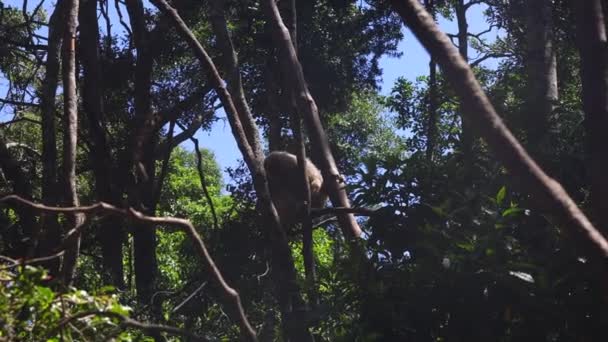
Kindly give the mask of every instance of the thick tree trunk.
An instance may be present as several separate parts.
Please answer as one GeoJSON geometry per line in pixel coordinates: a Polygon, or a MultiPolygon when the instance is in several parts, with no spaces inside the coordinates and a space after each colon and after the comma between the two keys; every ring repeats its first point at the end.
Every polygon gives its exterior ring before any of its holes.
{"type": "Polygon", "coordinates": [[[605,21],[603,17],[602,4],[600,0],[589,0],[587,1],[573,1],[577,18],[578,42],[581,59],[581,71],[583,103],[585,114],[585,124],[587,136],[587,148],[588,170],[590,180],[591,198],[591,205],[596,223],[604,232],[608,234],[608,161],[606,149],[606,133],[608,129],[608,42],[605,21]]]}
{"type": "MultiPolygon", "coordinates": [[[[84,75],[83,106],[88,118],[88,128],[91,139],[91,150],[90,159],[92,163],[95,182],[95,191],[97,200],[117,204],[117,198],[113,191],[110,179],[112,172],[112,162],[103,125],[104,105],[101,90],[102,82],[99,53],[99,33],[97,15],[97,0],[83,0],[80,12],[80,49],[84,75]]],[[[100,237],[104,269],[109,281],[119,288],[124,288],[124,276],[122,258],[125,235],[120,219],[109,216],[101,220],[98,233],[100,237]]]]}
{"type": "MultiPolygon", "coordinates": [[[[58,1],[49,21],[48,47],[45,68],[45,78],[43,82],[41,99],[42,135],[42,201],[44,205],[56,206],[60,199],[58,186],[57,167],[56,124],[55,118],[56,106],[55,100],[58,82],[61,54],[61,46],[65,23],[64,0],[58,1]]],[[[34,232],[34,243],[38,240],[39,246],[32,246],[33,250],[37,247],[36,255],[47,255],[59,245],[61,237],[61,228],[57,219],[57,214],[42,214],[40,224],[41,234],[34,232]]],[[[53,260],[46,264],[52,274],[57,274],[59,267],[59,260],[53,260]]]]}
{"type": "Polygon", "coordinates": [[[548,0],[528,0],[525,5],[526,12],[527,42],[525,63],[527,68],[528,84],[528,95],[527,102],[528,120],[527,135],[528,145],[534,157],[540,158],[541,164],[547,151],[548,121],[558,97],[556,56],[553,43],[552,2],[548,0]]]}
{"type": "MultiPolygon", "coordinates": [[[[77,113],[78,107],[78,100],[76,90],[76,68],[75,53],[77,21],[79,5],[79,0],[66,0],[66,28],[64,34],[62,69],[63,73],[64,107],[64,143],[63,170],[64,192],[64,204],[67,206],[79,206],[79,201],[77,192],[76,175],[76,166],[78,119],[77,113]]],[[[65,284],[70,285],[73,280],[77,258],[79,253],[80,241],[80,237],[77,237],[66,249],[62,267],[62,274],[65,284]]],[[[82,224],[84,220],[83,214],[68,214],[68,228],[73,229],[82,224]]]]}
{"type": "MultiPolygon", "coordinates": [[[[153,179],[155,175],[154,166],[154,142],[149,131],[154,125],[151,104],[151,82],[153,62],[153,55],[150,49],[150,36],[144,20],[144,8],[141,0],[127,1],[127,9],[129,14],[137,55],[135,71],[135,132],[133,147],[133,165],[136,171],[134,193],[129,194],[131,205],[150,215],[154,215],[154,208],[150,208],[150,200],[153,199],[154,183],[153,179]]],[[[143,223],[134,226],[134,262],[137,294],[141,301],[148,302],[154,290],[157,276],[156,237],[155,229],[143,223]]]]}

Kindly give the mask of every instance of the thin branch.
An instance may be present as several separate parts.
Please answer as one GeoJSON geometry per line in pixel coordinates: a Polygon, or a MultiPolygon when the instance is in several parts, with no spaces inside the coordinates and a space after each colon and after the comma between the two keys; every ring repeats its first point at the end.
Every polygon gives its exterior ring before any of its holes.
{"type": "MultiPolygon", "coordinates": [[[[66,251],[62,250],[47,256],[29,259],[25,258],[17,260],[10,260],[12,264],[1,267],[0,270],[4,270],[20,266],[29,265],[46,262],[52,260],[56,259],[63,256],[66,251]]],[[[7,257],[2,256],[1,258],[5,260],[9,261],[7,257]]]]}
{"type": "Polygon", "coordinates": [[[40,125],[43,123],[40,121],[28,118],[18,118],[9,121],[3,122],[0,123],[0,128],[3,127],[16,123],[21,122],[28,122],[40,125]]]}
{"type": "Polygon", "coordinates": [[[172,310],[172,313],[176,313],[177,312],[186,304],[198,293],[207,285],[207,282],[203,282],[198,288],[189,295],[172,310]]]}
{"type": "Polygon", "coordinates": [[[159,203],[162,191],[163,184],[168,172],[169,163],[171,155],[173,143],[172,144],[174,131],[176,121],[171,121],[168,133],[167,134],[167,143],[169,147],[165,153],[161,168],[161,171],[157,181],[154,196],[153,203],[152,207],[155,207],[159,203]]]}
{"type": "Polygon", "coordinates": [[[484,3],[486,1],[482,0],[472,0],[470,1],[464,5],[465,10],[466,10],[473,6],[473,5],[480,4],[484,3]]]}
{"type": "Polygon", "coordinates": [[[219,229],[219,223],[214,205],[208,189],[207,183],[203,171],[202,156],[200,151],[198,139],[191,137],[190,139],[194,144],[197,157],[197,169],[199,176],[200,181],[203,192],[208,202],[213,219],[214,223],[214,228],[217,232],[219,229]]]}
{"type": "Polygon", "coordinates": [[[475,59],[469,65],[473,68],[477,66],[486,60],[494,58],[505,58],[513,56],[512,54],[500,53],[489,53],[475,59]]]}
{"type": "Polygon", "coordinates": [[[129,40],[129,47],[131,48],[133,41],[132,37],[133,35],[131,30],[124,20],[120,6],[119,0],[115,0],[114,2],[116,11],[119,18],[119,21],[127,33],[129,40]]]}
{"type": "Polygon", "coordinates": [[[41,153],[34,148],[24,143],[14,142],[10,142],[6,144],[6,146],[8,149],[15,148],[19,148],[27,151],[39,157],[42,157],[41,153]]]}
{"type": "MultiPolygon", "coordinates": [[[[101,213],[109,213],[126,217],[138,222],[178,227],[188,235],[194,242],[195,248],[202,259],[205,265],[211,272],[215,279],[223,290],[225,296],[232,305],[239,316],[239,325],[243,334],[248,334],[251,340],[256,340],[255,333],[245,314],[238,292],[228,285],[207,249],[206,245],[197,231],[189,220],[172,217],[156,217],[148,216],[132,208],[123,209],[104,202],[100,202],[88,206],[70,207],[57,207],[47,206],[27,200],[15,195],[9,195],[4,197],[0,198],[0,203],[17,203],[36,210],[40,212],[53,213],[79,213],[88,214],[87,216],[99,215],[101,213]]],[[[68,235],[67,240],[70,236],[80,233],[76,232],[68,235]]]]}
{"type": "Polygon", "coordinates": [[[0,98],[0,103],[12,105],[16,106],[20,106],[37,107],[35,108],[40,107],[40,104],[33,103],[27,102],[17,101],[5,99],[0,98]]]}
{"type": "Polygon", "coordinates": [[[93,316],[101,316],[119,320],[121,326],[133,328],[141,330],[147,333],[153,332],[157,333],[164,332],[174,335],[187,337],[195,341],[210,341],[207,339],[196,335],[186,330],[170,326],[154,324],[149,324],[138,321],[117,313],[108,311],[84,311],[86,312],[81,312],[61,320],[58,325],[50,335],[52,336],[63,330],[65,326],[77,320],[93,316]]]}
{"type": "Polygon", "coordinates": [[[356,216],[373,216],[378,213],[378,209],[360,208],[356,208],[348,207],[350,208],[340,207],[327,207],[329,208],[315,209],[311,209],[311,216],[315,217],[319,217],[327,214],[348,213],[353,214],[356,216]]]}
{"type": "Polygon", "coordinates": [[[581,237],[584,243],[603,258],[608,257],[608,241],[591,223],[588,219],[558,182],[548,176],[529,155],[505,125],[486,96],[468,64],[461,56],[449,39],[440,29],[429,14],[424,9],[417,0],[391,0],[393,7],[407,24],[430,54],[434,56],[466,109],[464,113],[469,116],[476,129],[482,136],[511,173],[536,197],[537,202],[560,218],[564,228],[572,230],[575,236],[581,237]]]}

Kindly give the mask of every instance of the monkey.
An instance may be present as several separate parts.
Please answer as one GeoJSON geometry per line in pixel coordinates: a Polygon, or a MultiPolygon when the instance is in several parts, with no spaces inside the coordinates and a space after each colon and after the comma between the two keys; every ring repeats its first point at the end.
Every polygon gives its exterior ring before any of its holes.
{"type": "MultiPolygon", "coordinates": [[[[302,216],[304,211],[302,200],[303,195],[301,175],[298,169],[297,158],[295,155],[284,151],[273,151],[264,159],[264,167],[266,172],[271,198],[274,204],[280,219],[282,225],[288,225],[297,223],[302,216]]],[[[327,200],[328,196],[325,190],[323,177],[319,169],[314,165],[310,159],[306,158],[306,176],[309,184],[311,196],[311,208],[323,208],[327,200]]]]}

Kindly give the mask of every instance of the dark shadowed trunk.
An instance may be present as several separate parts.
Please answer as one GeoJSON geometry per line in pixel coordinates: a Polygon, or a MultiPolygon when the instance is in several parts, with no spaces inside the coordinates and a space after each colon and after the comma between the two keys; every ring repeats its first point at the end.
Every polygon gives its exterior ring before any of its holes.
{"type": "MultiPolygon", "coordinates": [[[[56,124],[55,118],[56,110],[56,94],[58,82],[61,54],[61,45],[65,22],[64,0],[59,0],[49,21],[48,47],[45,68],[45,77],[43,82],[41,99],[42,135],[42,200],[45,205],[54,206],[58,204],[60,199],[58,186],[57,167],[56,124]]],[[[47,255],[60,244],[61,228],[57,219],[57,214],[42,214],[40,227],[41,231],[37,255],[47,255]]],[[[59,260],[52,260],[46,265],[52,274],[57,274],[59,267],[59,260]]],[[[34,232],[35,236],[40,234],[34,232]]]]}
{"type": "Polygon", "coordinates": [[[608,232],[608,161],[606,149],[607,143],[606,134],[608,130],[608,43],[605,22],[603,17],[602,4],[600,0],[590,0],[586,1],[573,1],[577,19],[578,41],[581,59],[581,71],[583,103],[585,114],[585,124],[587,135],[587,155],[591,194],[591,204],[596,223],[604,232],[608,232]]]}
{"type": "MultiPolygon", "coordinates": [[[[473,163],[473,149],[474,139],[472,129],[472,125],[468,116],[465,113],[466,109],[460,102],[459,111],[461,118],[462,125],[461,130],[461,151],[463,155],[465,178],[465,182],[470,183],[471,182],[473,163]]],[[[466,13],[469,7],[465,5],[464,0],[459,0],[455,6],[458,29],[457,35],[458,45],[458,51],[465,61],[469,62],[468,51],[468,23],[466,13]]]]}
{"type": "MultiPolygon", "coordinates": [[[[83,99],[83,106],[88,119],[88,129],[91,140],[90,160],[92,164],[95,183],[95,191],[97,200],[114,204],[118,202],[116,196],[113,192],[111,181],[112,163],[104,128],[104,107],[101,90],[102,86],[99,52],[99,32],[97,16],[97,0],[83,0],[80,12],[80,50],[84,76],[83,99]]],[[[109,216],[100,220],[98,233],[100,237],[104,270],[108,281],[119,288],[124,287],[124,279],[122,257],[122,253],[125,236],[120,218],[109,216]]]]}
{"type": "Polygon", "coordinates": [[[272,67],[276,65],[273,56],[269,56],[266,63],[264,73],[264,77],[267,106],[266,104],[267,117],[269,121],[268,126],[268,135],[269,151],[275,151],[283,149],[282,134],[283,123],[281,119],[280,100],[281,94],[278,85],[279,84],[272,67]]]}
{"type": "Polygon", "coordinates": [[[527,30],[526,39],[526,57],[525,61],[528,79],[527,118],[527,135],[528,145],[533,156],[540,159],[541,165],[547,151],[548,125],[549,118],[554,108],[555,102],[558,98],[556,56],[553,44],[552,1],[548,0],[527,0],[525,6],[526,26],[527,30]]]}
{"type": "MultiPolygon", "coordinates": [[[[32,193],[32,187],[30,182],[22,171],[18,162],[11,155],[7,147],[7,143],[1,131],[0,133],[0,166],[5,177],[11,184],[14,193],[27,199],[31,199],[32,193]]],[[[19,217],[19,223],[21,226],[25,237],[32,238],[33,231],[37,224],[33,211],[25,206],[18,205],[20,206],[16,206],[16,211],[19,217]]],[[[15,257],[24,257],[28,251],[20,246],[18,250],[13,251],[15,257]]]]}
{"type": "MultiPolygon", "coordinates": [[[[76,68],[75,53],[77,21],[79,4],[79,0],[65,0],[66,8],[66,28],[64,33],[62,67],[63,74],[64,108],[63,172],[64,192],[64,204],[67,206],[79,206],[79,201],[77,192],[76,175],[76,166],[77,144],[78,122],[77,109],[78,111],[78,100],[76,90],[76,68]]],[[[80,237],[76,237],[73,241],[66,249],[62,267],[62,274],[65,284],[71,284],[73,280],[77,258],[79,253],[80,241],[80,237]]],[[[84,220],[83,214],[68,214],[68,229],[73,229],[82,224],[84,220]]]]}
{"type": "MultiPolygon", "coordinates": [[[[437,106],[437,66],[433,56],[430,56],[429,68],[428,101],[428,113],[427,132],[426,153],[426,157],[429,162],[432,162],[435,151],[437,141],[437,123],[438,119],[437,106]]],[[[434,0],[425,0],[425,6],[431,15],[435,18],[434,0]]]]}
{"type": "MultiPolygon", "coordinates": [[[[139,0],[127,1],[127,9],[129,14],[137,55],[135,71],[135,114],[134,127],[135,133],[133,145],[133,166],[135,170],[135,187],[129,196],[130,204],[148,214],[154,215],[154,210],[149,202],[153,199],[155,170],[154,165],[154,142],[148,129],[153,126],[151,102],[151,82],[153,62],[153,57],[150,51],[150,35],[146,27],[143,3],[139,0]]],[[[137,224],[134,228],[134,262],[137,293],[140,299],[148,303],[154,290],[157,276],[156,237],[155,229],[147,224],[137,224]]]]}

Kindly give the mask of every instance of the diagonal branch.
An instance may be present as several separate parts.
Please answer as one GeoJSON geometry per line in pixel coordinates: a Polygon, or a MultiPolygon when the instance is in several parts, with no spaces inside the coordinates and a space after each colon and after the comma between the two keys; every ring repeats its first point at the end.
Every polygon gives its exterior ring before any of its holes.
{"type": "Polygon", "coordinates": [[[92,316],[98,316],[116,319],[121,323],[118,323],[122,326],[141,330],[147,333],[154,332],[165,332],[174,335],[186,337],[193,341],[208,341],[208,339],[198,336],[186,330],[171,326],[155,324],[149,324],[138,321],[118,313],[109,311],[84,311],[65,318],[61,320],[55,330],[50,334],[51,336],[56,335],[58,330],[62,330],[67,325],[74,321],[92,316]]]}
{"type": "Polygon", "coordinates": [[[529,155],[505,125],[486,96],[467,63],[460,55],[447,36],[441,31],[432,18],[416,0],[391,0],[393,7],[431,55],[436,59],[466,109],[464,115],[469,115],[476,128],[497,156],[505,165],[510,172],[521,181],[524,186],[535,196],[538,203],[544,206],[561,220],[564,228],[572,230],[575,235],[579,237],[595,252],[603,258],[608,257],[608,241],[591,223],[558,182],[548,176],[529,155]]]}
{"type": "MultiPolygon", "coordinates": [[[[284,89],[290,89],[294,96],[309,133],[314,150],[319,154],[324,180],[324,185],[329,193],[331,201],[335,206],[346,207],[350,206],[346,192],[341,183],[341,178],[329,144],[327,136],[320,120],[317,106],[308,88],[304,75],[288,30],[284,23],[274,0],[264,0],[263,7],[269,22],[275,35],[275,44],[278,50],[280,65],[285,75],[293,75],[293,82],[284,85],[284,89]]],[[[362,231],[352,214],[339,214],[338,218],[343,234],[348,237],[359,237],[362,231]]]]}

